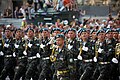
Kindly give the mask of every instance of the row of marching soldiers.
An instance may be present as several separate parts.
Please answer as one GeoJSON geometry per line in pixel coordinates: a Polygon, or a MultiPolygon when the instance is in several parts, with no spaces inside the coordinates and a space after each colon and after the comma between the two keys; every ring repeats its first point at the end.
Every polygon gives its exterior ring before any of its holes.
{"type": "Polygon", "coordinates": [[[10,79],[11,80],[19,80],[20,78],[23,80],[32,80],[30,79],[37,80],[88,80],[119,80],[120,68],[119,58],[120,52],[120,30],[105,29],[97,30],[88,30],[84,28],[81,28],[81,29],[77,31],[73,28],[71,28],[63,32],[58,28],[54,28],[51,33],[54,36],[50,37],[50,33],[49,29],[45,28],[43,28],[40,30],[42,38],[38,39],[34,37],[34,30],[30,28],[27,31],[27,39],[24,39],[21,35],[23,30],[19,29],[18,28],[15,32],[15,36],[13,38],[11,33],[12,33],[11,29],[7,28],[5,30],[5,38],[2,38],[2,35],[0,31],[0,80],[5,80],[8,75],[10,79]]]}

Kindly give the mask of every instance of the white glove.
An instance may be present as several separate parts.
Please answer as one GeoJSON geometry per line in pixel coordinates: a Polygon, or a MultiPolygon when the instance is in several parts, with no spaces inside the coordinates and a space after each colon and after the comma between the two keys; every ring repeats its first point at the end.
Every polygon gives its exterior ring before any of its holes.
{"type": "Polygon", "coordinates": [[[40,54],[38,53],[35,55],[39,58],[40,58],[40,54]]]}
{"type": "Polygon", "coordinates": [[[112,62],[117,64],[118,62],[119,61],[115,58],[112,58],[112,62]]]}
{"type": "Polygon", "coordinates": [[[4,46],[5,47],[7,47],[8,49],[9,46],[10,45],[5,43],[4,46]]]}
{"type": "Polygon", "coordinates": [[[15,51],[13,54],[13,57],[16,57],[15,51]]]}
{"type": "Polygon", "coordinates": [[[98,51],[100,53],[102,53],[103,49],[99,48],[98,51]]]}
{"type": "Polygon", "coordinates": [[[69,50],[73,47],[73,45],[72,47],[69,43],[68,48],[69,50]]]}
{"type": "Polygon", "coordinates": [[[41,48],[43,49],[45,46],[46,45],[41,44],[40,47],[41,48]]]}
{"type": "Polygon", "coordinates": [[[95,56],[93,59],[94,62],[97,62],[97,58],[95,56]]]}
{"type": "Polygon", "coordinates": [[[1,51],[0,50],[0,55],[3,56],[5,54],[1,51]]]}
{"type": "Polygon", "coordinates": [[[27,55],[27,52],[25,51],[22,53],[25,55],[27,55]]]}
{"type": "Polygon", "coordinates": [[[32,44],[28,43],[28,45],[31,49],[32,45],[32,44]]]}
{"type": "Polygon", "coordinates": [[[74,62],[73,61],[72,57],[71,59],[69,59],[70,62],[74,62]]]}
{"type": "Polygon", "coordinates": [[[14,44],[15,48],[18,48],[19,46],[20,45],[14,44]]]}
{"type": "Polygon", "coordinates": [[[82,49],[82,50],[87,51],[88,51],[88,47],[83,46],[82,49]]]}
{"type": "Polygon", "coordinates": [[[79,54],[77,58],[80,60],[82,60],[82,56],[80,55],[79,54]]]}

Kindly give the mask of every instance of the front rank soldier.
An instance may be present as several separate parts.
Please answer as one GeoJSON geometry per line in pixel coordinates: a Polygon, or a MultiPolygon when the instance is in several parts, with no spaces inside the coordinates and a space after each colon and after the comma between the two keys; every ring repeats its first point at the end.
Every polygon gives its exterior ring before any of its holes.
{"type": "Polygon", "coordinates": [[[1,76],[1,72],[4,66],[4,58],[3,47],[4,43],[2,42],[4,42],[2,36],[2,32],[1,34],[2,30],[0,27],[0,74],[1,76]]]}
{"type": "Polygon", "coordinates": [[[78,66],[77,68],[78,65],[77,62],[78,64],[77,59],[77,55],[79,54],[79,50],[80,42],[77,40],[76,35],[76,30],[74,28],[70,28],[69,30],[68,28],[68,39],[66,41],[66,47],[74,54],[72,54],[74,59],[74,63],[73,66],[70,67],[73,67],[71,70],[72,73],[69,73],[72,75],[70,76],[72,80],[78,79],[77,78],[78,73],[77,75],[78,71],[77,73],[78,70],[78,66]]]}
{"type": "Polygon", "coordinates": [[[15,71],[14,80],[18,80],[22,77],[23,80],[24,80],[24,78],[26,70],[27,59],[25,55],[23,53],[25,50],[25,46],[26,48],[25,44],[25,40],[22,40],[22,35],[21,37],[22,31],[21,29],[18,29],[15,31],[16,35],[15,33],[15,38],[14,42],[16,43],[14,43],[15,49],[15,55],[17,59],[17,65],[15,69],[15,71]]]}
{"type": "Polygon", "coordinates": [[[43,28],[43,30],[42,28],[40,32],[41,32],[42,39],[41,37],[40,44],[41,44],[40,47],[40,55],[41,55],[39,67],[40,71],[39,80],[46,80],[44,79],[48,80],[52,80],[51,73],[50,67],[51,69],[51,63],[49,57],[51,53],[50,46],[50,44],[48,44],[50,40],[48,37],[49,32],[47,28],[43,28]]]}
{"type": "Polygon", "coordinates": [[[27,66],[27,70],[25,76],[25,80],[30,80],[32,78],[34,80],[38,80],[38,74],[39,76],[38,72],[37,67],[39,63],[38,64],[40,56],[39,51],[40,43],[39,45],[39,40],[35,39],[34,36],[34,30],[30,28],[29,27],[27,34],[28,38],[26,42],[26,49],[23,53],[26,55],[27,55],[28,60],[27,58],[28,61],[27,66]]]}
{"type": "Polygon", "coordinates": [[[106,46],[107,52],[108,56],[107,54],[109,62],[111,62],[111,80],[118,80],[119,79],[118,76],[118,61],[115,56],[115,47],[117,42],[116,41],[114,37],[113,39],[113,30],[109,29],[106,31],[106,40],[107,48],[106,46]]]}
{"type": "Polygon", "coordinates": [[[94,77],[94,80],[109,80],[110,78],[110,59],[109,61],[110,56],[109,58],[109,53],[107,53],[107,45],[105,39],[106,34],[105,36],[105,31],[103,30],[98,30],[97,33],[98,40],[96,42],[95,46],[95,50],[96,54],[95,52],[94,62],[97,62],[97,64],[98,62],[97,71],[99,71],[94,73],[99,73],[97,77],[94,77]]]}
{"type": "Polygon", "coordinates": [[[83,65],[79,67],[83,67],[80,69],[82,69],[81,74],[82,74],[80,78],[80,80],[91,80],[91,79],[93,72],[94,66],[93,61],[94,55],[95,57],[94,50],[94,46],[90,44],[92,44],[89,40],[89,35],[87,30],[86,29],[82,29],[81,33],[81,37],[82,43],[80,45],[80,51],[78,57],[78,59],[82,61],[82,64],[80,65],[83,65]]]}
{"type": "Polygon", "coordinates": [[[65,40],[64,35],[60,34],[59,34],[54,38],[56,39],[56,43],[57,47],[53,48],[52,53],[50,57],[50,59],[53,63],[55,70],[53,77],[53,80],[73,80],[71,79],[70,78],[69,74],[70,68],[69,66],[70,64],[73,60],[71,52],[65,47],[64,42],[65,41],[64,38],[65,40]]]}
{"type": "Polygon", "coordinates": [[[4,67],[1,73],[0,80],[5,80],[6,77],[9,76],[10,80],[13,80],[14,76],[14,69],[16,65],[16,60],[14,56],[13,57],[14,51],[14,42],[12,36],[12,34],[10,33],[12,33],[10,28],[6,28],[5,33],[5,37],[3,50],[4,56],[4,67]]]}

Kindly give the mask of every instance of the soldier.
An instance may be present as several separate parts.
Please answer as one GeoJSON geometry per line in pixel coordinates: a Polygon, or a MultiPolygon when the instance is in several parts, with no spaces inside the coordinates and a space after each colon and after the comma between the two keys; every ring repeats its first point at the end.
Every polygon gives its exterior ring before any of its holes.
{"type": "Polygon", "coordinates": [[[14,80],[18,80],[22,77],[23,80],[24,80],[24,78],[26,70],[27,59],[25,55],[23,53],[25,50],[25,46],[26,48],[25,44],[25,40],[22,40],[22,36],[21,33],[22,35],[22,30],[21,29],[17,29],[15,33],[16,33],[15,36],[15,41],[14,39],[15,44],[14,42],[15,50],[15,55],[17,59],[17,65],[15,69],[15,71],[14,80]]]}
{"type": "Polygon", "coordinates": [[[116,43],[118,42],[118,38],[119,32],[117,29],[114,29],[113,32],[113,38],[115,39],[116,43]]]}
{"type": "Polygon", "coordinates": [[[72,69],[71,70],[72,73],[70,73],[70,76],[72,80],[75,80],[76,79],[78,74],[77,75],[78,71],[77,73],[78,69],[77,65],[78,67],[77,60],[77,56],[79,53],[79,46],[80,42],[77,40],[76,35],[76,30],[74,28],[70,28],[69,30],[68,28],[68,39],[66,41],[66,47],[74,54],[72,54],[74,59],[74,63],[72,67],[74,68],[72,69]]]}
{"type": "Polygon", "coordinates": [[[28,58],[27,61],[28,59],[27,70],[25,76],[25,80],[30,80],[32,77],[33,80],[37,80],[38,78],[38,74],[39,76],[38,72],[37,67],[39,63],[38,64],[40,56],[39,51],[40,43],[39,45],[39,40],[35,39],[34,36],[34,30],[29,28],[27,34],[28,38],[26,42],[26,50],[23,52],[25,56],[26,54],[28,58]]]}
{"type": "Polygon", "coordinates": [[[50,44],[48,44],[50,40],[48,37],[49,32],[47,28],[43,28],[42,30],[41,28],[41,32],[40,30],[42,37],[40,41],[40,45],[41,43],[40,48],[41,50],[40,51],[41,57],[39,67],[40,71],[39,80],[45,80],[46,77],[46,80],[52,80],[51,73],[51,69],[50,71],[51,65],[51,63],[49,57],[51,53],[50,46],[50,44]]]}
{"type": "Polygon", "coordinates": [[[111,80],[118,80],[118,72],[117,74],[118,70],[117,72],[118,67],[118,63],[116,62],[118,62],[116,58],[115,57],[115,47],[117,42],[116,41],[113,37],[113,30],[112,29],[108,29],[106,32],[106,42],[107,48],[106,46],[107,49],[108,59],[111,63],[111,80]]]}
{"type": "Polygon", "coordinates": [[[109,80],[110,78],[109,74],[110,76],[110,66],[111,68],[110,61],[111,61],[110,58],[110,54],[108,53],[107,46],[108,48],[105,38],[106,34],[105,36],[105,31],[103,30],[99,30],[98,32],[97,30],[97,35],[98,39],[95,45],[95,50],[96,54],[95,52],[94,62],[97,62],[98,63],[97,72],[98,70],[97,74],[99,71],[99,75],[95,78],[93,79],[96,80],[109,80]]]}
{"type": "Polygon", "coordinates": [[[14,69],[16,65],[16,60],[14,56],[13,57],[14,53],[14,42],[12,36],[12,34],[10,33],[12,33],[10,28],[6,28],[5,33],[4,45],[3,49],[4,57],[4,67],[1,73],[0,80],[5,80],[6,77],[9,76],[10,80],[13,80],[14,74],[14,69]]]}
{"type": "Polygon", "coordinates": [[[1,72],[4,66],[4,57],[3,48],[4,42],[3,44],[2,32],[2,28],[0,28],[0,74],[1,76],[1,72]]]}
{"type": "Polygon", "coordinates": [[[64,35],[60,34],[59,34],[54,38],[56,39],[56,43],[57,47],[53,48],[52,53],[50,57],[50,59],[53,63],[55,70],[53,78],[53,80],[71,80],[69,76],[70,66],[70,62],[71,64],[73,60],[72,57],[71,52],[65,47],[64,42],[65,41],[64,38],[65,40],[64,35]]]}
{"type": "Polygon", "coordinates": [[[89,35],[87,30],[86,29],[82,29],[81,33],[81,37],[82,43],[80,45],[80,52],[78,56],[78,59],[81,60],[82,60],[82,76],[81,74],[80,80],[91,80],[92,75],[93,73],[94,66],[93,61],[94,55],[95,57],[94,50],[94,46],[90,44],[92,44],[89,40],[89,35]]]}

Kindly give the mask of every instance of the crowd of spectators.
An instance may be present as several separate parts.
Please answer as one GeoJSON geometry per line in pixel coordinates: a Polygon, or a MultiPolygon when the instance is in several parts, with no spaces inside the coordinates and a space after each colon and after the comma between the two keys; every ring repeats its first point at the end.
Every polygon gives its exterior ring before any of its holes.
{"type": "MultiPolygon", "coordinates": [[[[37,34],[38,34],[40,29],[43,28],[48,28],[50,31],[51,32],[53,28],[60,28],[63,33],[68,29],[71,28],[75,28],[77,31],[82,28],[85,28],[89,31],[93,30],[94,28],[94,30],[105,29],[109,28],[114,29],[120,29],[120,11],[117,16],[117,18],[113,18],[111,14],[110,13],[108,19],[93,19],[91,18],[87,19],[83,19],[83,22],[79,22],[78,20],[74,20],[71,22],[65,21],[67,20],[63,21],[59,19],[55,22],[56,23],[50,26],[42,23],[41,23],[37,25],[32,24],[34,23],[28,24],[27,25],[26,18],[23,18],[23,19],[22,23],[21,28],[23,31],[24,32],[28,31],[27,30],[27,29],[32,28],[34,29],[37,34]]],[[[3,25],[1,25],[1,27],[3,30],[4,31],[6,27],[11,27],[13,30],[14,32],[16,28],[18,28],[13,25],[15,23],[8,25],[7,26],[3,25]]],[[[40,35],[39,36],[40,38],[40,35]]]]}

